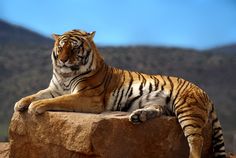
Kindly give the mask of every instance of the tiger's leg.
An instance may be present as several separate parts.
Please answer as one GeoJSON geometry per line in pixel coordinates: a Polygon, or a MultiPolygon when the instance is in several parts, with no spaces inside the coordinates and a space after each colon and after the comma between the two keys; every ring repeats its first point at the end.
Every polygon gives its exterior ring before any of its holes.
{"type": "Polygon", "coordinates": [[[54,98],[49,99],[45,99],[32,102],[29,107],[29,112],[35,114],[41,114],[45,112],[46,111],[51,111],[49,110],[56,111],[74,111],[81,112],[96,113],[100,113],[104,111],[104,105],[102,101],[102,98],[100,97],[83,96],[79,94],[67,94],[69,95],[65,95],[54,98]]]}
{"type": "Polygon", "coordinates": [[[23,111],[27,110],[29,105],[34,101],[47,98],[51,98],[54,97],[55,93],[53,96],[53,91],[49,88],[42,90],[38,92],[35,94],[25,97],[21,99],[17,102],[16,102],[14,107],[14,111],[23,111]]]}
{"type": "Polygon", "coordinates": [[[164,112],[164,108],[162,106],[158,105],[148,105],[141,109],[136,109],[138,110],[133,111],[129,117],[129,120],[133,123],[139,123],[144,122],[150,119],[161,116],[164,112]]]}
{"type": "Polygon", "coordinates": [[[203,142],[202,130],[205,125],[207,121],[207,111],[204,109],[199,108],[199,106],[197,105],[189,105],[189,103],[185,103],[185,104],[176,107],[176,113],[177,117],[182,129],[184,134],[187,139],[190,151],[189,152],[189,158],[200,158],[202,150],[203,142]]]}
{"type": "Polygon", "coordinates": [[[187,137],[187,139],[189,146],[190,149],[189,158],[201,158],[201,154],[202,150],[203,142],[204,141],[202,135],[194,134],[195,135],[191,135],[187,137]]]}
{"type": "Polygon", "coordinates": [[[187,140],[189,147],[189,158],[201,158],[201,155],[203,143],[202,129],[201,127],[197,125],[196,121],[192,121],[190,120],[188,121],[184,121],[184,123],[181,123],[181,126],[183,130],[184,134],[187,139],[187,140]]]}

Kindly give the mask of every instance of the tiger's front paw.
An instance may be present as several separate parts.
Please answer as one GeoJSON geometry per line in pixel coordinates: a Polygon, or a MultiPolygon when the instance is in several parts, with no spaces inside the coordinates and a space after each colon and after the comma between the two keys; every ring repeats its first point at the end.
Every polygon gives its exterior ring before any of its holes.
{"type": "Polygon", "coordinates": [[[18,111],[22,112],[27,110],[29,105],[30,105],[31,101],[31,99],[26,97],[19,100],[19,101],[15,103],[14,110],[14,111],[18,111]]]}
{"type": "Polygon", "coordinates": [[[39,101],[35,101],[30,104],[28,110],[29,113],[32,114],[38,115],[44,113],[46,110],[47,103],[46,102],[42,100],[37,100],[39,101]]]}
{"type": "Polygon", "coordinates": [[[158,116],[158,112],[156,110],[152,109],[138,109],[134,111],[133,111],[129,117],[129,121],[135,124],[136,124],[147,121],[148,120],[154,118],[158,116]]]}

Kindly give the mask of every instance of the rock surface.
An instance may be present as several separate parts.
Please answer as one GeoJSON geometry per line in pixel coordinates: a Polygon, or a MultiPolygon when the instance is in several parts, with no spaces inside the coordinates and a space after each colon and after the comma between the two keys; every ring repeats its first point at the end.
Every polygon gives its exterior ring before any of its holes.
{"type": "Polygon", "coordinates": [[[0,158],[9,158],[9,143],[7,142],[0,142],[0,158]]]}
{"type": "MultiPolygon", "coordinates": [[[[45,114],[37,116],[31,115],[26,112],[24,113],[15,112],[12,118],[9,130],[10,146],[10,157],[17,158],[56,158],[60,157],[67,158],[99,157],[106,158],[137,158],[141,157],[152,158],[168,158],[179,157],[183,158],[188,157],[188,151],[189,149],[185,138],[179,125],[174,117],[162,117],[153,119],[141,124],[133,124],[129,122],[127,113],[116,112],[99,114],[100,115],[92,114],[62,112],[46,112],[45,114]]],[[[211,128],[210,123],[204,128],[204,135],[205,141],[203,149],[203,157],[211,157],[212,152],[211,141],[211,128]]]]}

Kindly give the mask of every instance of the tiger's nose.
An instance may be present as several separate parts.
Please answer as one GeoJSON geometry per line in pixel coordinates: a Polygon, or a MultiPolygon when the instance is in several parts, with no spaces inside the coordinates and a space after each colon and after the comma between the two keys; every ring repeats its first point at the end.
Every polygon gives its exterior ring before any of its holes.
{"type": "Polygon", "coordinates": [[[62,64],[66,63],[68,60],[69,59],[59,59],[59,63],[62,64]]]}

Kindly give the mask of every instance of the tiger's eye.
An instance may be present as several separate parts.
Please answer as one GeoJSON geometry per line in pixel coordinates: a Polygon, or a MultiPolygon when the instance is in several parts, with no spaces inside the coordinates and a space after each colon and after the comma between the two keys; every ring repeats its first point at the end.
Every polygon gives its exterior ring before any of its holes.
{"type": "Polygon", "coordinates": [[[61,41],[59,42],[60,46],[62,46],[66,43],[63,41],[61,41]]]}

